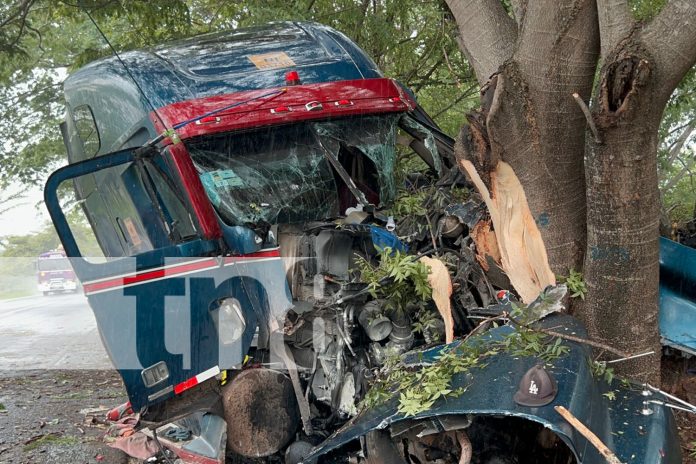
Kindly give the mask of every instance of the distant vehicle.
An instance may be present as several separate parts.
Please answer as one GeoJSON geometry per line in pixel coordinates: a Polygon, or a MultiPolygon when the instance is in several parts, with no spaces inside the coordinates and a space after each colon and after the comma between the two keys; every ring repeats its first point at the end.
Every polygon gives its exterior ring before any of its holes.
{"type": "Polygon", "coordinates": [[[45,296],[52,292],[76,292],[78,289],[77,279],[69,260],[64,252],[59,250],[54,250],[43,253],[39,255],[37,262],[38,289],[45,296]]]}

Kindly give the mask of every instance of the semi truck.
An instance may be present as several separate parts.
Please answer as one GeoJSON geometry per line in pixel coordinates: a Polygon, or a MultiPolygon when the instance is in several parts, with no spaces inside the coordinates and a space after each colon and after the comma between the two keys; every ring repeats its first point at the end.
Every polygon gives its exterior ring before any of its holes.
{"type": "MultiPolygon", "coordinates": [[[[499,304],[482,278],[456,287],[453,301],[455,341],[442,344],[444,327],[415,330],[416,310],[395,311],[358,270],[378,268],[380,260],[412,254],[418,258],[444,251],[464,264],[468,247],[466,225],[475,208],[459,198],[446,198],[453,206],[435,234],[425,226],[420,229],[429,247],[413,250],[412,240],[395,231],[392,206],[398,191],[397,154],[413,154],[444,193],[466,185],[453,157],[453,140],[441,132],[405,86],[387,77],[353,41],[335,30],[317,23],[281,22],[205,35],[99,60],[73,73],[65,82],[66,117],[61,127],[70,163],[52,174],[45,187],[45,201],[68,257],[82,282],[108,354],[122,378],[133,410],[139,414],[138,430],[167,454],[186,463],[265,462],[464,463],[600,463],[604,458],[588,439],[554,410],[563,406],[626,462],[682,462],[674,421],[666,399],[644,386],[600,380],[592,370],[590,346],[570,341],[552,360],[487,349],[482,367],[453,374],[451,390],[414,414],[399,408],[399,390],[394,388],[379,402],[365,401],[368,391],[396,358],[410,373],[474,342],[500,344],[515,332],[510,325],[491,326],[482,337],[469,337],[477,322],[467,307],[499,304]],[[70,231],[75,221],[88,225],[102,254],[90,257],[81,251],[95,249],[70,231]]],[[[537,323],[583,336],[585,329],[570,316],[553,313],[537,323]]],[[[433,302],[424,302],[418,311],[434,311],[433,302]]],[[[378,281],[386,285],[399,277],[393,274],[378,281]]],[[[420,175],[399,181],[421,183],[420,175]]]]}

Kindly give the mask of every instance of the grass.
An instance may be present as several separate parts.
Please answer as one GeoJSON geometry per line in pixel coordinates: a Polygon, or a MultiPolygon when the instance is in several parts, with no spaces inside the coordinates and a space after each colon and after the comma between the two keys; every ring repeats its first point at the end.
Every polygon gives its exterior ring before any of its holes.
{"type": "Polygon", "coordinates": [[[4,300],[9,299],[25,297],[34,295],[37,293],[32,289],[26,289],[22,290],[16,290],[0,291],[0,300],[4,300]]]}
{"type": "Polygon", "coordinates": [[[31,442],[24,446],[23,450],[26,452],[32,451],[36,449],[45,445],[60,446],[69,446],[77,444],[79,441],[76,437],[72,436],[61,436],[57,434],[47,434],[31,442]]]}
{"type": "Polygon", "coordinates": [[[0,411],[5,411],[6,409],[5,405],[2,403],[0,403],[0,411]]]}
{"type": "Polygon", "coordinates": [[[37,283],[37,274],[33,267],[33,262],[34,258],[8,258],[0,257],[0,300],[34,295],[38,294],[37,283]]]}

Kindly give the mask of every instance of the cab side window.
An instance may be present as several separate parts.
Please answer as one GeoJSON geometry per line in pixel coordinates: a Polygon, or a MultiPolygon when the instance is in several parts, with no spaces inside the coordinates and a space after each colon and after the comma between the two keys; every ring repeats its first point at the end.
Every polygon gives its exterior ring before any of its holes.
{"type": "Polygon", "coordinates": [[[85,157],[90,158],[96,155],[100,148],[100,139],[98,130],[92,111],[88,105],[81,105],[76,107],[71,111],[77,134],[83,145],[85,157]]]}

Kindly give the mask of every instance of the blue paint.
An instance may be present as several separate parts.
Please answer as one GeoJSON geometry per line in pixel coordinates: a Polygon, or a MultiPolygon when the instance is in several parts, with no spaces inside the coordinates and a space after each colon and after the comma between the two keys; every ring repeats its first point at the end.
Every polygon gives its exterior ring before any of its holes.
{"type": "Polygon", "coordinates": [[[536,219],[536,223],[538,227],[544,229],[548,228],[548,227],[550,223],[550,216],[547,212],[543,212],[539,214],[539,215],[536,219]]]}
{"type": "Polygon", "coordinates": [[[664,344],[696,356],[696,250],[682,245],[665,238],[660,238],[660,306],[659,321],[661,338],[664,344]]]}
{"type": "Polygon", "coordinates": [[[590,249],[590,258],[594,261],[601,261],[628,262],[630,259],[630,252],[625,247],[613,246],[592,246],[590,249]]]}
{"type": "MultiPolygon", "coordinates": [[[[430,410],[415,416],[417,418],[461,414],[514,416],[540,423],[558,435],[582,464],[604,464],[606,461],[591,444],[562,418],[553,408],[557,405],[563,405],[615,452],[622,462],[676,464],[681,463],[680,447],[672,413],[669,409],[651,405],[654,413],[648,416],[640,415],[644,399],[636,385],[626,387],[616,380],[611,386],[602,379],[595,379],[590,371],[591,349],[586,345],[564,341],[570,348],[570,353],[551,362],[548,369],[557,379],[558,393],[554,401],[545,406],[534,408],[520,406],[514,402],[513,396],[524,373],[539,361],[535,358],[513,358],[504,352],[486,360],[486,368],[473,369],[467,374],[457,374],[453,380],[453,388],[468,386],[466,392],[460,396],[438,400],[430,410]],[[617,399],[611,401],[602,395],[613,390],[617,399]]],[[[319,457],[357,439],[372,430],[408,419],[397,413],[398,394],[385,404],[365,411],[351,422],[351,426],[343,428],[316,447],[311,457],[319,457]]],[[[540,322],[545,327],[565,327],[570,334],[586,338],[585,329],[571,316],[553,315],[540,322]]],[[[407,362],[434,360],[444,347],[440,346],[422,352],[412,353],[407,362]]],[[[489,330],[483,340],[499,340],[513,330],[508,325],[489,330]]]]}
{"type": "MultiPolygon", "coordinates": [[[[64,92],[69,111],[82,105],[89,105],[97,122],[101,144],[99,155],[137,144],[133,140],[137,131],[145,131],[148,139],[157,136],[148,115],[152,110],[150,102],[156,109],[180,101],[244,91],[280,87],[285,85],[285,73],[290,69],[297,69],[304,84],[383,77],[375,63],[346,36],[324,25],[305,22],[278,22],[263,26],[209,34],[155,47],[151,49],[127,52],[120,55],[148,99],[139,90],[119,61],[114,57],[102,59],[89,64],[69,76],[64,83],[64,92]],[[258,69],[249,56],[283,52],[296,64],[293,68],[270,69],[258,69]]],[[[85,158],[80,141],[66,139],[71,163],[85,158]]],[[[67,117],[68,129],[74,130],[72,119],[67,117]]]]}
{"type": "MultiPolygon", "coordinates": [[[[217,217],[224,237],[221,241],[205,241],[194,235],[176,243],[170,238],[140,179],[144,171],[136,163],[136,152],[124,148],[140,146],[157,135],[149,116],[152,109],[191,99],[285,85],[285,74],[289,69],[259,69],[251,58],[258,54],[283,53],[292,61],[304,84],[383,77],[374,62],[345,35],[317,23],[281,22],[257,27],[200,36],[143,50],[124,53],[120,56],[138,83],[134,82],[116,57],[95,61],[69,76],[64,85],[67,112],[64,135],[71,165],[54,172],[45,188],[46,204],[76,272],[83,282],[138,273],[202,257],[252,253],[275,245],[274,238],[242,226],[230,226],[217,217]],[[120,257],[98,265],[84,260],[59,204],[57,190],[60,184],[76,178],[80,196],[89,209],[98,238],[107,256],[120,257]],[[100,137],[99,157],[90,158],[76,134],[71,110],[82,105],[90,106],[100,137]],[[145,249],[134,251],[128,238],[134,229],[146,245],[145,249]]],[[[171,387],[216,365],[223,369],[241,364],[260,321],[268,321],[270,315],[281,316],[292,305],[284,268],[279,258],[250,264],[240,263],[197,272],[184,277],[172,277],[89,295],[105,347],[122,376],[134,408],[166,400],[171,394],[148,399],[155,391],[144,386],[141,370],[163,360],[171,372],[164,387],[171,387]],[[241,301],[246,323],[243,339],[232,347],[221,346],[211,313],[217,300],[231,296],[241,301]],[[174,330],[173,340],[188,340],[189,353],[186,346],[168,347],[165,331],[174,330]]],[[[154,157],[161,170],[176,180],[162,157],[154,157]]],[[[163,208],[163,214],[170,223],[177,208],[163,208]]],[[[375,231],[383,242],[398,247],[393,238],[375,231]]],[[[162,194],[158,191],[157,201],[162,202],[162,194]]]]}

